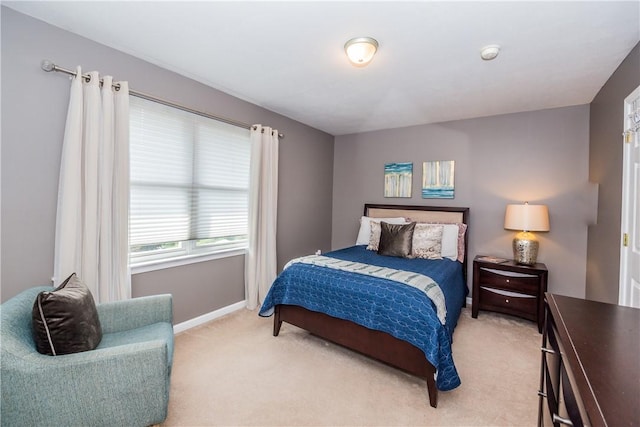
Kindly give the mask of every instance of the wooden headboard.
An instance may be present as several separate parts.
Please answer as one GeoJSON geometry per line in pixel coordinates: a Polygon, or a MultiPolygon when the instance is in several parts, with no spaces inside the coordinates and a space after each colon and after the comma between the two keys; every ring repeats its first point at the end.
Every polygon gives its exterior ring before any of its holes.
{"type": "MultiPolygon", "coordinates": [[[[406,205],[376,204],[364,204],[364,215],[370,217],[378,218],[391,217],[405,217],[417,222],[465,223],[468,227],[469,216],[469,207],[450,207],[428,206],[406,205]]],[[[465,282],[467,281],[468,251],[468,241],[469,231],[468,228],[464,238],[465,241],[463,271],[465,282]]]]}

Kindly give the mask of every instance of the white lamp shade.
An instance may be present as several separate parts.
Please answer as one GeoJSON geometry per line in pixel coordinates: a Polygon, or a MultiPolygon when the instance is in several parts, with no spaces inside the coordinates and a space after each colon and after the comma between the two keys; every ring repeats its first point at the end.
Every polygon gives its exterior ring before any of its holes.
{"type": "Polygon", "coordinates": [[[504,227],[506,229],[524,231],[549,231],[549,217],[547,205],[530,205],[526,203],[524,204],[517,204],[507,205],[505,216],[504,227]]]}
{"type": "Polygon", "coordinates": [[[372,59],[378,48],[378,44],[375,39],[368,37],[362,37],[349,40],[345,45],[345,51],[350,61],[357,66],[363,66],[369,63],[372,59]]]}

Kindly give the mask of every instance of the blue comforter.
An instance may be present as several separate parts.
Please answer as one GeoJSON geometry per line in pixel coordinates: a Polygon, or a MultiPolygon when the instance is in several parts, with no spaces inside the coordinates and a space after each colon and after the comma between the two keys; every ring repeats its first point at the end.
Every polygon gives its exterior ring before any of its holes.
{"type": "Polygon", "coordinates": [[[453,361],[451,349],[452,335],[467,293],[460,262],[445,259],[437,260],[410,259],[381,256],[374,251],[368,251],[365,246],[355,246],[323,254],[325,256],[414,272],[429,276],[439,284],[445,296],[447,313],[445,326],[441,324],[436,314],[434,305],[421,290],[389,280],[302,263],[293,264],[277,277],[265,299],[259,314],[263,316],[271,315],[275,306],[279,304],[295,305],[350,321],[374,330],[379,330],[410,343],[421,349],[437,373],[436,384],[439,390],[450,390],[461,384],[453,361]]]}

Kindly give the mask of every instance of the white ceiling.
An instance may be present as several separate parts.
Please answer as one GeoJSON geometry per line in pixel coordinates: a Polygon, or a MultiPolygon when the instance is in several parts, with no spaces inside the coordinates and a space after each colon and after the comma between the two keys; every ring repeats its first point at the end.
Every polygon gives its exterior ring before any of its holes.
{"type": "MultiPolygon", "coordinates": [[[[232,2],[64,2],[50,1],[2,3],[8,7],[135,56],[334,135],[589,103],[640,38],[640,0],[633,1],[459,2],[400,1],[232,2]],[[363,69],[350,66],[342,47],[350,37],[372,36],[381,44],[371,64],[363,69]],[[493,61],[483,61],[478,52],[486,44],[501,44],[501,54],[493,61]]],[[[69,68],[78,64],[58,64],[69,68]]]]}

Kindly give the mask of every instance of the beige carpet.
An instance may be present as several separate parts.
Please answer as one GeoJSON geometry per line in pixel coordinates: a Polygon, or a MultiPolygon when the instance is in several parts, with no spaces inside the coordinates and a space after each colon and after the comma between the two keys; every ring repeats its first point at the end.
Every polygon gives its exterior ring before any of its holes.
{"type": "Polygon", "coordinates": [[[278,338],[272,336],[272,318],[261,318],[254,312],[243,310],[177,335],[168,417],[163,426],[239,426],[243,425],[302,426],[535,426],[537,418],[538,390],[541,336],[533,322],[482,311],[477,319],[471,319],[470,308],[465,308],[454,336],[454,359],[463,384],[453,391],[439,393],[438,409],[429,406],[425,381],[412,376],[320,339],[285,323],[278,338]]]}

